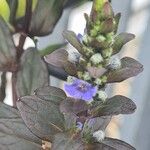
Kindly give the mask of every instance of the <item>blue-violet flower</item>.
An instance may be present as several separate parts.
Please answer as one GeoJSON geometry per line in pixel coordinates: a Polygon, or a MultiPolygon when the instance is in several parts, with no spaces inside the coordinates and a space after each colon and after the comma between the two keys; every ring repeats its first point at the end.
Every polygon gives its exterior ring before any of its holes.
{"type": "Polygon", "coordinates": [[[74,78],[72,82],[73,83],[67,83],[64,85],[64,89],[66,93],[70,96],[74,98],[79,99],[86,101],[89,101],[96,95],[97,91],[97,87],[95,87],[91,84],[85,81],[75,78],[74,78]]]}

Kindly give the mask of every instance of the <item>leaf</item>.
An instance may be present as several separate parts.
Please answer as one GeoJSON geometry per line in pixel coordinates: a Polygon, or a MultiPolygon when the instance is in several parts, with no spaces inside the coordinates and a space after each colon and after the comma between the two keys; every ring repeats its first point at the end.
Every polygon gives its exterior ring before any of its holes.
{"type": "Polygon", "coordinates": [[[104,19],[111,18],[115,17],[114,16],[114,13],[110,3],[109,2],[105,2],[105,3],[102,9],[102,15],[104,19]]]}
{"type": "Polygon", "coordinates": [[[16,18],[17,6],[18,1],[14,0],[7,0],[8,6],[9,4],[10,11],[10,15],[9,20],[10,24],[14,24],[15,18],[16,18]]]}
{"type": "Polygon", "coordinates": [[[37,144],[33,143],[30,142],[23,139],[21,139],[15,136],[13,136],[0,132],[0,149],[3,150],[19,150],[21,147],[21,150],[41,150],[41,146],[37,144]]]}
{"type": "Polygon", "coordinates": [[[64,71],[65,70],[59,67],[54,66],[50,64],[46,64],[48,65],[48,68],[49,74],[59,79],[66,81],[67,79],[68,74],[64,71]]]}
{"type": "Polygon", "coordinates": [[[38,149],[40,150],[42,143],[42,142],[40,139],[30,132],[30,131],[26,126],[21,117],[18,111],[15,109],[1,102],[0,103],[0,148],[4,147],[4,150],[8,150],[8,148],[12,150],[15,150],[20,148],[21,146],[23,150],[27,150],[24,148],[31,150],[34,148],[38,150],[38,149]]]}
{"type": "Polygon", "coordinates": [[[52,32],[57,22],[61,16],[63,10],[64,2],[65,4],[64,0],[45,0],[43,1],[39,0],[36,8],[34,12],[33,13],[31,21],[30,30],[30,35],[33,36],[42,36],[47,35],[52,32]]]}
{"type": "Polygon", "coordinates": [[[50,101],[57,104],[61,104],[59,103],[64,100],[65,98],[66,100],[66,96],[67,97],[65,93],[62,89],[51,86],[47,86],[45,87],[39,88],[34,91],[36,92],[34,92],[36,96],[44,100],[50,101]]]}
{"type": "Polygon", "coordinates": [[[92,109],[91,112],[92,116],[95,117],[106,116],[110,116],[122,114],[130,114],[135,112],[136,108],[136,106],[134,102],[128,98],[120,95],[117,95],[109,99],[102,105],[97,106],[97,107],[92,109]]]}
{"type": "MultiPolygon", "coordinates": [[[[43,140],[50,141],[52,141],[53,137],[56,133],[62,132],[64,129],[64,118],[63,114],[60,113],[59,109],[59,105],[54,102],[56,100],[57,102],[57,99],[55,99],[45,100],[41,99],[35,95],[33,96],[27,96],[20,98],[18,102],[17,101],[17,106],[22,117],[24,121],[27,126],[35,135],[39,137],[43,140]]],[[[53,97],[53,94],[52,95],[53,97]]]]}
{"type": "Polygon", "coordinates": [[[117,150],[136,150],[136,149],[127,143],[123,141],[116,139],[106,137],[102,142],[102,143],[112,147],[116,149],[117,150]]]}
{"type": "Polygon", "coordinates": [[[114,148],[109,146],[102,143],[94,143],[90,145],[88,145],[86,146],[86,150],[118,150],[114,148]]]}
{"type": "Polygon", "coordinates": [[[78,53],[84,54],[83,50],[82,49],[82,45],[77,38],[76,34],[72,31],[67,30],[63,32],[63,35],[66,40],[74,47],[80,52],[78,53]]]}
{"type": "Polygon", "coordinates": [[[75,99],[68,97],[69,98],[65,98],[67,99],[63,101],[62,102],[60,105],[60,109],[62,113],[67,113],[65,114],[69,113],[78,114],[87,110],[88,108],[88,106],[86,102],[82,100],[75,99]]]}
{"type": "Polygon", "coordinates": [[[7,24],[1,16],[0,17],[0,71],[16,71],[16,67],[17,67],[15,59],[16,59],[16,50],[12,39],[11,36],[8,25],[7,24]]]}
{"type": "Polygon", "coordinates": [[[115,37],[114,41],[115,41],[113,45],[113,51],[112,55],[114,55],[118,53],[119,53],[119,52],[124,45],[135,38],[135,35],[130,33],[120,33],[119,35],[115,37]]]}
{"type": "Polygon", "coordinates": [[[110,18],[108,19],[103,22],[102,21],[101,27],[101,31],[99,32],[104,33],[109,33],[113,31],[114,27],[113,18],[110,18]]]}
{"type": "Polygon", "coordinates": [[[48,85],[49,81],[49,77],[46,65],[40,57],[38,53],[34,48],[29,48],[31,49],[26,50],[22,56],[21,61],[21,68],[18,73],[17,76],[17,90],[18,96],[31,95],[33,94],[35,89],[48,85]]]}
{"type": "Polygon", "coordinates": [[[141,64],[137,61],[132,58],[128,57],[125,57],[121,59],[121,64],[122,64],[121,68],[113,71],[109,71],[106,73],[107,79],[107,83],[109,83],[120,82],[129,78],[137,75],[143,71],[143,65],[141,64]]]}
{"type": "Polygon", "coordinates": [[[59,44],[54,44],[47,47],[46,48],[39,51],[40,55],[43,56],[47,55],[60,48],[65,46],[66,44],[67,43],[63,43],[59,44]]]}
{"type": "Polygon", "coordinates": [[[62,49],[57,49],[59,50],[56,50],[50,54],[45,56],[44,58],[46,62],[54,66],[62,68],[64,67],[64,62],[65,64],[68,59],[68,52],[66,50],[62,49]]]}
{"type": "Polygon", "coordinates": [[[72,139],[66,134],[63,133],[55,135],[54,141],[52,143],[52,148],[50,149],[55,150],[84,150],[84,146],[81,140],[77,138],[78,139],[72,139]]]}
{"type": "Polygon", "coordinates": [[[119,22],[121,17],[121,13],[117,13],[114,18],[115,20],[115,28],[114,32],[116,35],[118,28],[119,22]]]}
{"type": "Polygon", "coordinates": [[[100,68],[96,67],[87,67],[87,69],[91,77],[96,78],[98,78],[102,76],[107,70],[105,68],[101,68],[100,66],[100,68]]]}
{"type": "Polygon", "coordinates": [[[60,105],[60,111],[64,114],[65,118],[65,125],[66,129],[70,129],[74,127],[76,124],[77,119],[80,123],[81,122],[83,121],[84,123],[84,119],[87,117],[85,116],[84,118],[84,113],[85,115],[88,108],[88,106],[85,101],[74,99],[69,97],[67,98],[65,99],[67,100],[62,101],[60,105]]]}
{"type": "Polygon", "coordinates": [[[55,51],[50,54],[45,56],[44,58],[47,63],[54,66],[55,67],[57,67],[64,70],[67,74],[74,76],[78,75],[77,74],[77,70],[76,65],[68,60],[68,52],[66,50],[62,49],[59,49],[55,51]]]}
{"type": "Polygon", "coordinates": [[[87,120],[84,125],[82,133],[86,132],[87,128],[89,131],[89,128],[92,134],[96,131],[100,130],[105,131],[105,130],[107,126],[110,122],[111,121],[111,117],[109,116],[104,117],[106,116],[102,117],[98,117],[87,120]]]}

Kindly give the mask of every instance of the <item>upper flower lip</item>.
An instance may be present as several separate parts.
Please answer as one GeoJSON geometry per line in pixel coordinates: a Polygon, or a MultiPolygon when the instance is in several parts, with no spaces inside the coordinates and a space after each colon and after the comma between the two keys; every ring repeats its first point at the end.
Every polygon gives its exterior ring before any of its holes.
{"type": "Polygon", "coordinates": [[[89,101],[96,95],[97,91],[97,87],[95,87],[91,84],[85,81],[75,78],[74,78],[73,82],[70,84],[66,83],[64,86],[64,89],[66,93],[70,96],[74,98],[79,99],[86,101],[89,101]]]}

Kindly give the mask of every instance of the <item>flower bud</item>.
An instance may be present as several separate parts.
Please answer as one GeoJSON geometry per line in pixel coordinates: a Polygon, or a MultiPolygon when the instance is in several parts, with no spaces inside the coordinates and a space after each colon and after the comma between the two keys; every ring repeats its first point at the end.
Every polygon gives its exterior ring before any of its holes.
{"type": "Polygon", "coordinates": [[[103,61],[103,58],[100,53],[97,53],[93,55],[90,59],[90,60],[93,64],[97,65],[103,61]]]}
{"type": "Polygon", "coordinates": [[[97,85],[102,85],[102,82],[100,78],[98,78],[93,82],[97,85]]]}
{"type": "Polygon", "coordinates": [[[98,93],[98,98],[100,98],[104,103],[105,101],[108,97],[105,91],[99,90],[101,91],[98,91],[97,95],[98,93]]]}
{"type": "Polygon", "coordinates": [[[121,67],[121,63],[120,59],[116,57],[117,58],[112,58],[114,59],[110,60],[109,64],[109,68],[115,70],[122,68],[121,67]]]}
{"type": "Polygon", "coordinates": [[[73,83],[74,79],[74,77],[70,76],[67,77],[67,82],[69,83],[73,83]]]}
{"type": "Polygon", "coordinates": [[[113,50],[112,48],[107,48],[109,49],[104,49],[102,52],[102,56],[105,58],[110,58],[112,54],[113,50]]]}
{"type": "Polygon", "coordinates": [[[104,141],[105,135],[104,131],[100,130],[97,131],[93,133],[93,137],[99,142],[101,142],[103,139],[104,141]]]}
{"type": "Polygon", "coordinates": [[[90,80],[91,78],[90,74],[88,73],[90,72],[85,72],[83,75],[83,79],[86,81],[90,80]]]}

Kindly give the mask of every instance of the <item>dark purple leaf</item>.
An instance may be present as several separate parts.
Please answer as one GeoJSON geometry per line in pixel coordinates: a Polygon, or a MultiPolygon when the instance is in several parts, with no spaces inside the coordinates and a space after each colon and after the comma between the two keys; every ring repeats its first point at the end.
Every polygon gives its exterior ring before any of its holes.
{"type": "Polygon", "coordinates": [[[113,31],[114,27],[114,23],[113,18],[110,18],[106,20],[101,24],[101,31],[99,32],[106,34],[104,33],[109,33],[113,31]]]}
{"type": "Polygon", "coordinates": [[[136,108],[136,106],[134,102],[128,98],[120,95],[116,95],[118,96],[115,96],[109,99],[103,104],[100,105],[95,108],[94,107],[91,111],[92,116],[96,117],[103,116],[110,116],[122,114],[130,114],[135,112],[136,108]]]}
{"type": "Polygon", "coordinates": [[[90,128],[91,133],[95,133],[93,132],[100,130],[105,131],[105,130],[107,126],[110,122],[111,121],[111,117],[109,116],[105,116],[107,117],[98,117],[90,119],[85,122],[85,127],[84,127],[82,132],[84,133],[84,129],[85,131],[87,126],[88,126],[88,131],[90,128]]]}
{"type": "Polygon", "coordinates": [[[18,96],[32,95],[37,88],[45,86],[49,84],[49,77],[47,68],[45,64],[41,58],[40,57],[38,53],[35,48],[30,48],[29,50],[25,51],[21,59],[21,67],[18,73],[17,74],[17,90],[18,96]]]}
{"type": "Polygon", "coordinates": [[[62,49],[57,49],[59,50],[56,50],[50,54],[46,56],[45,57],[45,61],[49,64],[55,66],[53,67],[57,67],[61,69],[62,69],[69,74],[72,75],[76,76],[77,72],[77,70],[75,64],[69,61],[68,60],[68,52],[66,50],[62,49]]]}
{"type": "Polygon", "coordinates": [[[82,139],[75,138],[77,139],[73,138],[71,140],[71,136],[70,138],[67,134],[62,133],[60,134],[55,135],[54,141],[52,143],[52,148],[50,149],[55,150],[84,150],[84,146],[81,140],[82,139]]]}
{"type": "Polygon", "coordinates": [[[57,22],[61,16],[63,9],[64,4],[65,4],[64,0],[51,0],[41,1],[39,0],[36,8],[34,12],[33,13],[30,26],[30,35],[33,36],[42,36],[47,35],[52,32],[57,22]]]}
{"type": "Polygon", "coordinates": [[[91,144],[85,146],[87,147],[84,149],[89,150],[118,150],[114,148],[109,146],[102,143],[92,143],[94,144],[89,145],[91,144]]]}
{"type": "Polygon", "coordinates": [[[12,150],[20,149],[20,147],[24,150],[28,149],[31,150],[35,149],[39,150],[41,149],[42,141],[37,137],[27,128],[25,124],[21,118],[21,117],[18,111],[15,109],[5,104],[0,102],[0,150],[3,146],[4,148],[4,150],[8,150],[8,148],[12,150]]]}
{"type": "Polygon", "coordinates": [[[100,68],[96,67],[87,67],[87,69],[91,77],[92,76],[94,78],[98,78],[104,74],[107,70],[105,68],[101,68],[100,66],[100,68]]]}
{"type": "Polygon", "coordinates": [[[120,82],[129,78],[137,75],[143,71],[143,65],[141,64],[137,61],[132,58],[128,57],[125,57],[121,59],[121,63],[122,65],[120,69],[112,71],[111,70],[106,73],[107,79],[107,83],[109,83],[120,82]]]}
{"type": "Polygon", "coordinates": [[[122,47],[127,43],[135,38],[135,35],[130,33],[121,33],[117,36],[116,36],[114,40],[115,40],[114,44],[113,45],[113,55],[119,53],[122,47]]]}
{"type": "Polygon", "coordinates": [[[121,17],[121,13],[117,13],[114,18],[115,20],[115,28],[114,32],[117,33],[119,22],[121,17]]]}
{"type": "Polygon", "coordinates": [[[67,97],[65,93],[62,89],[51,86],[47,86],[45,87],[39,88],[35,90],[34,94],[38,97],[44,100],[47,100],[55,103],[58,104],[62,101],[66,99],[66,97],[67,97]]]}
{"type": "Polygon", "coordinates": [[[102,15],[104,19],[111,18],[113,18],[114,14],[113,10],[110,3],[108,2],[106,2],[103,7],[102,10],[102,15]]]}
{"type": "Polygon", "coordinates": [[[123,141],[116,139],[106,137],[102,142],[102,143],[112,147],[116,149],[117,150],[136,150],[136,149],[127,143],[123,141]]]}
{"type": "Polygon", "coordinates": [[[62,113],[69,113],[78,114],[87,110],[88,108],[88,106],[86,102],[82,100],[79,100],[71,98],[67,98],[66,100],[62,101],[61,106],[60,104],[60,109],[62,113]]]}
{"type": "Polygon", "coordinates": [[[54,101],[56,100],[57,103],[57,96],[56,99],[44,100],[43,100],[36,96],[26,96],[21,98],[20,98],[18,102],[17,101],[17,106],[22,117],[24,121],[27,126],[35,135],[39,137],[43,140],[50,141],[52,141],[53,137],[56,133],[62,132],[64,129],[64,118],[63,114],[60,113],[59,108],[59,104],[55,103],[54,101]]]}
{"type": "Polygon", "coordinates": [[[17,68],[16,61],[16,50],[14,45],[13,40],[10,33],[9,28],[7,24],[1,16],[0,17],[0,71],[16,71],[16,66],[17,68]]]}
{"type": "Polygon", "coordinates": [[[84,54],[82,49],[82,45],[77,38],[76,34],[72,31],[64,31],[63,34],[64,38],[74,47],[80,52],[78,53],[84,54]]]}

